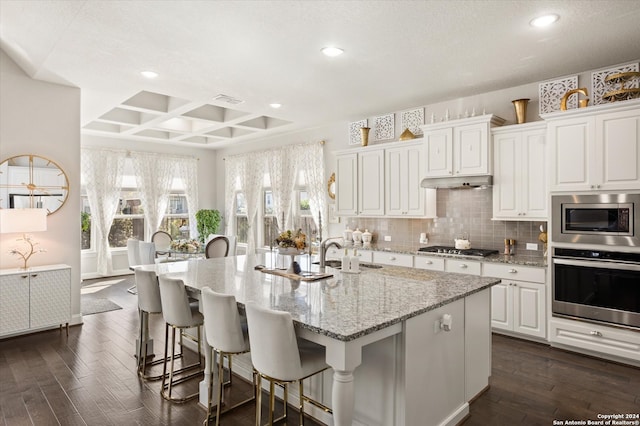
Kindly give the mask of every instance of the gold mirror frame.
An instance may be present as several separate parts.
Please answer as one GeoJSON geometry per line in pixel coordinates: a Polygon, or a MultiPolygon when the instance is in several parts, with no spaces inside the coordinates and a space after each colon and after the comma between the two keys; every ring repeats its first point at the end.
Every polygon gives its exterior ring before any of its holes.
{"type": "Polygon", "coordinates": [[[335,173],[332,173],[328,181],[327,188],[329,197],[332,199],[335,199],[335,184],[336,180],[335,173]]]}
{"type": "Polygon", "coordinates": [[[46,208],[49,215],[54,213],[62,207],[68,198],[69,190],[69,180],[63,169],[55,162],[47,158],[32,154],[25,154],[11,157],[2,161],[0,165],[0,208],[46,208]]]}

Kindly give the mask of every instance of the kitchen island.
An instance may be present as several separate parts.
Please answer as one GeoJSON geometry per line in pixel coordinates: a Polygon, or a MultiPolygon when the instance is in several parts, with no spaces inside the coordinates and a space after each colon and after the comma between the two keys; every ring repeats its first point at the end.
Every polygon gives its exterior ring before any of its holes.
{"type": "MultiPolygon", "coordinates": [[[[333,368],[320,379],[310,381],[310,395],[334,408],[333,418],[318,411],[309,411],[327,424],[344,425],[424,425],[457,424],[468,412],[468,402],[487,386],[490,372],[490,288],[498,279],[388,266],[378,269],[362,268],[360,275],[327,268],[334,276],[314,281],[300,281],[266,273],[253,269],[257,265],[271,266],[283,261],[269,254],[212,259],[196,259],[152,266],[159,273],[183,279],[186,285],[196,292],[206,285],[221,293],[234,294],[241,308],[249,299],[268,308],[290,312],[300,336],[326,346],[326,361],[333,368]]],[[[306,256],[299,256],[303,271],[316,268],[306,256]]],[[[200,387],[201,393],[208,388],[204,382],[200,387]]]]}

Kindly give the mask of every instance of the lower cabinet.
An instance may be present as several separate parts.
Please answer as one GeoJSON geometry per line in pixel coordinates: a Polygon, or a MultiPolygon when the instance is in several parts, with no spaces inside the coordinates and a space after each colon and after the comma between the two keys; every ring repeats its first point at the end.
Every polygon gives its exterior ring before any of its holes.
{"type": "Polygon", "coordinates": [[[546,338],[546,277],[545,269],[517,265],[485,263],[483,267],[483,276],[490,276],[502,279],[501,283],[492,287],[491,294],[491,321],[494,331],[504,331],[544,339],[546,338]]]}
{"type": "Polygon", "coordinates": [[[23,333],[45,328],[69,323],[71,318],[71,268],[67,265],[55,265],[49,266],[37,267],[24,271],[14,269],[0,271],[0,336],[23,333]]]}
{"type": "Polygon", "coordinates": [[[553,317],[550,321],[549,340],[553,346],[568,347],[573,350],[577,350],[590,354],[614,359],[619,358],[630,359],[636,361],[636,365],[640,365],[640,333],[634,330],[628,330],[589,323],[553,317]]]}

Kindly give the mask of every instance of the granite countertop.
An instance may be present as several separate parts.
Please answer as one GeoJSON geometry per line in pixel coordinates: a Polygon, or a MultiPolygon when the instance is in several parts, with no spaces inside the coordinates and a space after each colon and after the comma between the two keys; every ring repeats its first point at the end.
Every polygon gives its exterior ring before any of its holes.
{"type": "MultiPolygon", "coordinates": [[[[327,267],[327,272],[333,273],[333,277],[315,281],[299,281],[254,270],[255,265],[265,265],[268,269],[272,261],[283,261],[268,254],[213,259],[194,259],[182,262],[160,264],[155,266],[157,274],[167,274],[183,279],[186,285],[197,290],[207,285],[216,291],[234,295],[240,305],[251,300],[265,307],[290,312],[297,325],[341,341],[349,341],[393,325],[412,317],[437,308],[499,283],[500,279],[391,266],[375,269],[363,268],[360,274],[345,273],[327,267]]],[[[307,256],[298,256],[303,270],[309,270],[307,256]]],[[[317,270],[317,265],[311,265],[311,270],[317,270]]]]}
{"type": "MultiPolygon", "coordinates": [[[[445,258],[460,259],[465,259],[486,262],[512,264],[527,266],[547,268],[547,264],[546,259],[540,256],[533,256],[522,254],[511,255],[497,254],[485,257],[456,255],[444,254],[421,252],[416,249],[410,249],[387,245],[380,245],[372,244],[367,247],[360,246],[355,248],[366,251],[380,251],[404,254],[445,258]]],[[[349,248],[354,248],[354,246],[349,246],[349,248]]]]}

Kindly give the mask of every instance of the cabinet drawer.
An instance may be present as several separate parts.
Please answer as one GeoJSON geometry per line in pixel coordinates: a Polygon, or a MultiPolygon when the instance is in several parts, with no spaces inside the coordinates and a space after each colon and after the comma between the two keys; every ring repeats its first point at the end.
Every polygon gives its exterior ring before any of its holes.
{"type": "Polygon", "coordinates": [[[424,256],[414,256],[414,266],[415,268],[431,270],[440,271],[445,271],[445,261],[443,258],[439,258],[424,256]]]}
{"type": "Polygon", "coordinates": [[[631,359],[636,361],[640,361],[640,335],[638,332],[612,328],[583,322],[554,318],[549,321],[550,328],[549,339],[552,343],[557,343],[615,356],[631,359]]]}
{"type": "Polygon", "coordinates": [[[481,263],[476,261],[472,261],[457,259],[446,259],[445,264],[445,272],[461,273],[473,275],[480,275],[481,271],[481,263]]]}
{"type": "Polygon", "coordinates": [[[529,267],[512,264],[504,264],[485,262],[483,266],[482,276],[494,277],[503,279],[524,281],[533,282],[544,283],[546,282],[545,277],[546,272],[544,268],[529,267]]]}
{"type": "Polygon", "coordinates": [[[413,255],[402,254],[383,252],[373,252],[373,262],[382,264],[409,267],[413,267],[413,255]]]}

